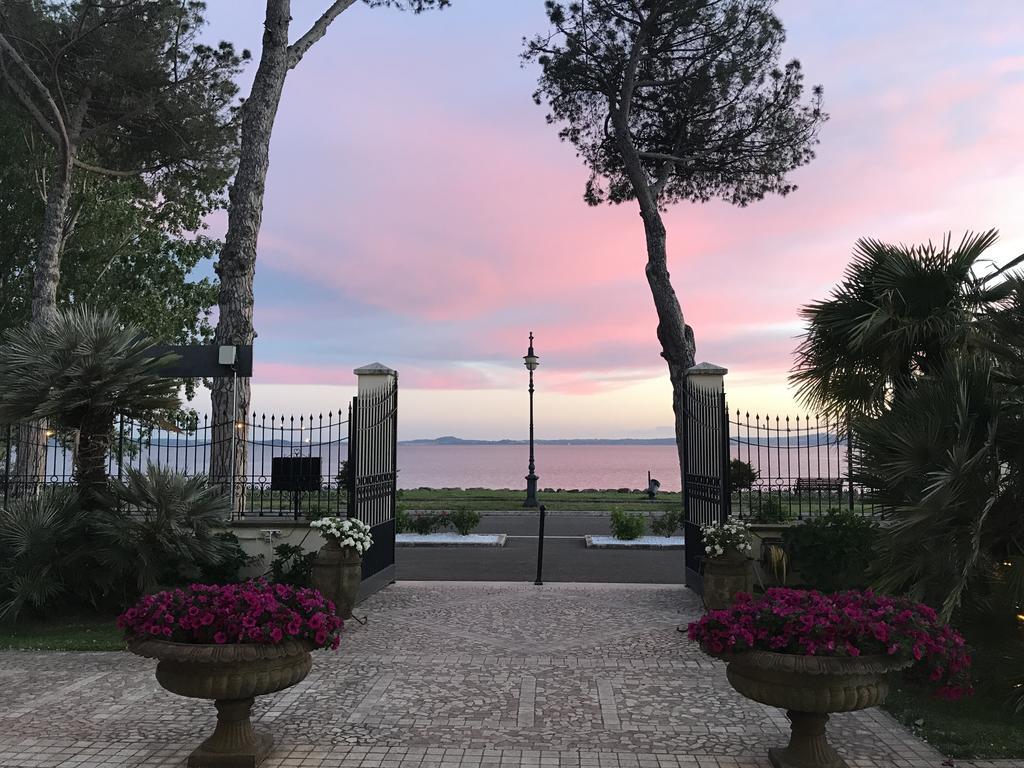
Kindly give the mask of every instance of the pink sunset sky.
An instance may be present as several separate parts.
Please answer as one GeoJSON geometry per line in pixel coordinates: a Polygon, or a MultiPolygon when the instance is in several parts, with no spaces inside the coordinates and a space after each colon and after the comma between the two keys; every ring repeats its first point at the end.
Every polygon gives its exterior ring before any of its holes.
{"type": "MultiPolygon", "coordinates": [[[[478,438],[524,437],[526,430],[526,336],[533,329],[539,356],[537,415],[539,437],[669,436],[672,421],[670,390],[655,334],[656,318],[644,274],[645,248],[635,204],[588,208],[581,199],[587,171],[531,99],[537,71],[518,62],[522,39],[546,28],[542,0],[455,0],[450,10],[418,16],[357,5],[344,13],[289,77],[274,134],[256,281],[254,409],[289,413],[335,409],[352,394],[353,367],[377,360],[400,370],[402,439],[452,434],[478,438]]],[[[910,242],[994,227],[1002,233],[992,257],[1001,262],[1024,251],[1024,54],[1024,8],[1015,0],[983,3],[781,0],[777,10],[788,30],[787,56],[801,58],[809,84],[822,83],[831,120],[823,127],[817,160],[794,175],[798,191],[741,209],[722,203],[677,206],[666,215],[672,276],[702,359],[726,366],[730,407],[753,412],[797,412],[785,380],[800,328],[797,307],[828,294],[859,236],[910,242]]],[[[209,9],[211,37],[228,39],[258,54],[263,4],[213,1],[209,9]]],[[[295,1],[294,37],[303,31],[328,0],[295,1]]]]}

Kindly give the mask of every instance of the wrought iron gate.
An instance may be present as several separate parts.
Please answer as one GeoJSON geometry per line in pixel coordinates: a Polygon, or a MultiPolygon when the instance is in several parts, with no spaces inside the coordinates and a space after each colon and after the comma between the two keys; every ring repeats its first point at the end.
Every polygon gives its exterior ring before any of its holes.
{"type": "Polygon", "coordinates": [[[684,391],[683,444],[684,477],[683,498],[687,516],[684,524],[686,585],[702,593],[702,564],[704,549],[700,528],[713,523],[724,522],[730,511],[731,498],[729,476],[729,421],[725,393],[720,384],[712,386],[702,385],[699,379],[689,378],[684,391]]]}
{"type": "Polygon", "coordinates": [[[349,493],[349,516],[360,519],[372,527],[373,544],[363,558],[363,597],[394,581],[397,484],[397,400],[398,396],[397,373],[381,366],[380,371],[359,368],[360,388],[351,405],[349,425],[349,460],[346,468],[349,493]],[[364,374],[369,381],[364,384],[364,374]]]}

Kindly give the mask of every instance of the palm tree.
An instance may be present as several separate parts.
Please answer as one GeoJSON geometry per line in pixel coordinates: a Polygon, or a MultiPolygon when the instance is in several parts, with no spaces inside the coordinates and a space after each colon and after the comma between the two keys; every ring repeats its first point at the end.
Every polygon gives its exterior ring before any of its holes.
{"type": "Polygon", "coordinates": [[[84,498],[106,485],[106,464],[116,414],[147,419],[178,406],[178,382],[162,377],[160,372],[173,356],[153,356],[153,343],[138,326],[122,323],[114,313],[93,311],[81,306],[58,311],[54,319],[44,326],[32,325],[7,331],[0,347],[0,422],[16,423],[28,419],[46,419],[54,429],[76,433],[79,442],[75,457],[75,474],[84,498]]]}
{"type": "Polygon", "coordinates": [[[875,586],[888,591],[905,592],[940,607],[947,618],[969,595],[978,603],[1001,593],[1016,601],[1024,600],[1024,520],[1018,512],[1024,502],[1024,402],[1020,394],[1024,376],[1024,280],[1009,271],[1024,260],[1024,255],[982,275],[982,254],[997,240],[995,231],[965,235],[956,247],[947,235],[940,245],[894,246],[871,240],[859,240],[850,267],[830,298],[802,308],[810,327],[797,352],[797,363],[790,377],[806,404],[850,416],[856,443],[854,478],[871,490],[872,500],[886,518],[872,571],[875,586]]]}
{"type": "Polygon", "coordinates": [[[16,618],[24,608],[42,610],[55,604],[73,600],[94,602],[99,592],[92,588],[96,578],[103,575],[96,565],[88,538],[88,520],[81,512],[76,491],[67,489],[55,489],[14,501],[8,509],[0,508],[0,617],[16,618]]]}
{"type": "Polygon", "coordinates": [[[925,377],[876,417],[857,420],[858,453],[855,459],[855,479],[872,490],[872,500],[887,517],[872,568],[874,585],[886,592],[904,592],[934,605],[948,618],[969,593],[973,604],[990,603],[1001,593],[1016,604],[1024,600],[1024,517],[1020,513],[1024,490],[1024,410],[1013,389],[994,382],[989,360],[957,360],[939,374],[925,377]]]}
{"type": "Polygon", "coordinates": [[[947,368],[953,359],[982,352],[991,342],[993,316],[1005,309],[1017,290],[1017,279],[1004,273],[1024,260],[1024,255],[1002,268],[980,277],[977,272],[984,252],[998,239],[996,230],[979,234],[967,233],[955,248],[948,234],[939,245],[896,246],[869,239],[857,240],[852,262],[830,298],[802,307],[801,314],[809,328],[796,352],[796,364],[790,377],[804,403],[818,409],[841,413],[875,413],[910,387],[918,378],[947,368]]]}
{"type": "Polygon", "coordinates": [[[218,488],[210,486],[205,476],[185,476],[171,469],[150,464],[145,473],[129,467],[126,482],[114,481],[103,495],[103,509],[95,520],[98,560],[113,573],[120,575],[126,589],[142,593],[149,592],[162,585],[197,578],[204,569],[220,565],[233,554],[231,546],[217,534],[231,514],[230,498],[218,488]]]}

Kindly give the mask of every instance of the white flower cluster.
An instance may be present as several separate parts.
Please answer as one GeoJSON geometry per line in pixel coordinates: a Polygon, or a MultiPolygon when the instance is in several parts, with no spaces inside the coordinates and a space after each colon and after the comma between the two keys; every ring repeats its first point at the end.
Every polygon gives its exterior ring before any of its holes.
{"type": "Polygon", "coordinates": [[[336,538],[342,548],[351,548],[356,550],[360,555],[366,552],[372,544],[371,528],[364,522],[353,518],[324,517],[310,523],[310,527],[316,530],[326,539],[336,538]]]}
{"type": "Polygon", "coordinates": [[[724,522],[700,527],[707,557],[712,558],[724,556],[731,549],[743,554],[750,552],[752,548],[749,538],[749,532],[746,522],[724,522]]]}

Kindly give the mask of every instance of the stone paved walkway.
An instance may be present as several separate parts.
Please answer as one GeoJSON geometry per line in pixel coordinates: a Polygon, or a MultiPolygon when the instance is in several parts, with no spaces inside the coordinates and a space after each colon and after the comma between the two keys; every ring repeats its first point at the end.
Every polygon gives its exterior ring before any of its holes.
{"type": "MultiPolygon", "coordinates": [[[[257,699],[255,716],[279,740],[267,768],[509,768],[734,768],[767,766],[766,748],[785,743],[788,724],[781,712],[742,699],[726,683],[723,666],[700,653],[675,627],[699,615],[694,594],[675,586],[557,584],[546,586],[431,582],[395,584],[359,607],[370,619],[367,625],[349,624],[340,653],[316,653],[313,672],[303,683],[280,694],[257,699]]],[[[152,661],[121,653],[72,654],[0,652],[0,768],[181,765],[189,751],[211,731],[215,717],[211,703],[172,696],[156,686],[152,661]]],[[[943,758],[878,710],[835,716],[829,729],[852,768],[941,768],[943,758]]]]}

